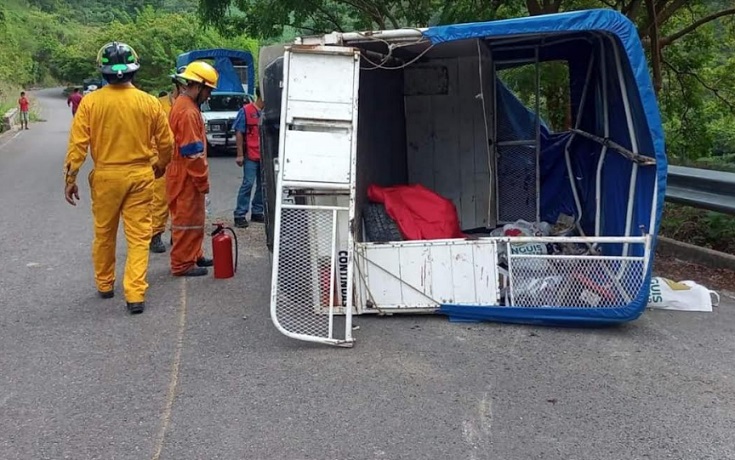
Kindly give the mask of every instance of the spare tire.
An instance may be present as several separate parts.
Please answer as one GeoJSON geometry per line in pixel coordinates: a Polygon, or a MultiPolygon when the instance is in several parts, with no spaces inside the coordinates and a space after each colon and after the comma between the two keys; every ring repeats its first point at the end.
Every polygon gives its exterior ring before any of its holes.
{"type": "Polygon", "coordinates": [[[366,233],[365,237],[368,242],[377,242],[400,241],[404,239],[399,229],[397,224],[388,214],[383,204],[369,202],[364,209],[363,214],[363,219],[366,233]]]}

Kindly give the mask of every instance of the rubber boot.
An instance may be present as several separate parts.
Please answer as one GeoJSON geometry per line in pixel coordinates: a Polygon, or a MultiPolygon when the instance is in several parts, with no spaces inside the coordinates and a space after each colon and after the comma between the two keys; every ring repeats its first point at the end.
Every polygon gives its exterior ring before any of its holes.
{"type": "Polygon", "coordinates": [[[191,277],[195,277],[204,276],[208,274],[208,269],[206,268],[193,266],[190,269],[183,273],[175,275],[176,276],[191,277]]]}
{"type": "Polygon", "coordinates": [[[203,257],[199,259],[198,259],[196,263],[197,267],[212,267],[213,265],[213,259],[209,258],[203,257]]]}
{"type": "Polygon", "coordinates": [[[150,251],[154,253],[164,253],[166,252],[166,248],[164,244],[161,239],[161,233],[154,235],[151,241],[150,246],[150,251]]]}
{"type": "Polygon", "coordinates": [[[132,302],[127,302],[127,309],[129,313],[133,315],[143,313],[145,309],[145,302],[138,302],[130,303],[132,302]]]}

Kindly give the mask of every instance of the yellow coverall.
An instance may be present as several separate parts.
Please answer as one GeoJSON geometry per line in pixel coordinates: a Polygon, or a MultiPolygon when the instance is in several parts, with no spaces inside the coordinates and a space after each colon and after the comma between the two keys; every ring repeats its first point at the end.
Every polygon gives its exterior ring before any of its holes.
{"type": "Polygon", "coordinates": [[[96,283],[99,292],[113,291],[115,280],[116,235],[121,215],[123,221],[128,250],[123,282],[126,301],[130,303],[144,302],[148,284],[146,279],[149,257],[149,246],[152,234],[151,202],[153,198],[154,168],[161,174],[170,161],[173,148],[173,140],[165,112],[157,99],[131,86],[109,84],[82,99],[72,124],[64,167],[67,184],[75,184],[77,175],[90,149],[94,167],[88,177],[91,193],[91,203],[94,222],[94,238],[92,252],[96,283]],[[159,162],[152,167],[153,153],[151,139],[155,139],[159,162]]]}
{"type": "MultiPolygon", "coordinates": [[[[152,205],[152,235],[162,234],[165,230],[169,216],[169,209],[166,194],[166,180],[164,176],[154,180],[154,195],[152,205]]],[[[172,107],[169,95],[158,98],[165,112],[167,121],[172,107]]],[[[154,154],[153,162],[157,162],[157,152],[155,148],[155,141],[153,142],[154,154]]]]}

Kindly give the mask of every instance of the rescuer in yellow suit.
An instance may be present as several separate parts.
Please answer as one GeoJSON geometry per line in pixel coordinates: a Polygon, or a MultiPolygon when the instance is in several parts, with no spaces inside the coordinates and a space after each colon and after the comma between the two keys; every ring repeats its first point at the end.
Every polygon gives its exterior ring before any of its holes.
{"type": "MultiPolygon", "coordinates": [[[[162,240],[162,235],[165,230],[169,215],[169,209],[166,194],[166,181],[165,175],[156,179],[154,183],[154,195],[152,205],[152,230],[153,234],[150,246],[150,251],[156,253],[166,253],[166,248],[162,240]]],[[[158,99],[165,112],[167,120],[171,110],[173,94],[171,95],[164,91],[159,94],[158,99]]],[[[153,145],[155,155],[152,161],[154,163],[158,161],[157,157],[158,153],[155,148],[155,141],[153,145]]]]}
{"type": "Polygon", "coordinates": [[[113,41],[103,46],[97,55],[97,63],[102,74],[109,84],[83,98],[73,121],[64,165],[65,179],[65,197],[68,203],[75,206],[79,196],[76,177],[90,149],[94,167],[88,177],[91,193],[91,203],[94,222],[94,237],[92,253],[97,289],[100,296],[106,299],[114,297],[116,237],[120,219],[122,217],[128,250],[123,283],[127,309],[132,314],[142,313],[145,308],[145,295],[148,287],[147,274],[152,227],[151,207],[155,178],[163,175],[173,152],[173,139],[164,110],[156,98],[135,88],[132,83],[134,75],[140,67],[137,54],[129,45],[113,41]],[[151,139],[153,139],[158,153],[158,161],[152,165],[153,152],[151,139]]]}

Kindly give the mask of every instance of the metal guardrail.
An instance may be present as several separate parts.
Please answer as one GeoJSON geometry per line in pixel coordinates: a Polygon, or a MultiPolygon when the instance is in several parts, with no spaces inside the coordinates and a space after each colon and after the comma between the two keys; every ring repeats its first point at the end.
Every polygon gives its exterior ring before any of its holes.
{"type": "Polygon", "coordinates": [[[676,166],[668,166],[666,193],[666,200],[670,202],[728,214],[735,215],[735,173],[676,166]]]}

